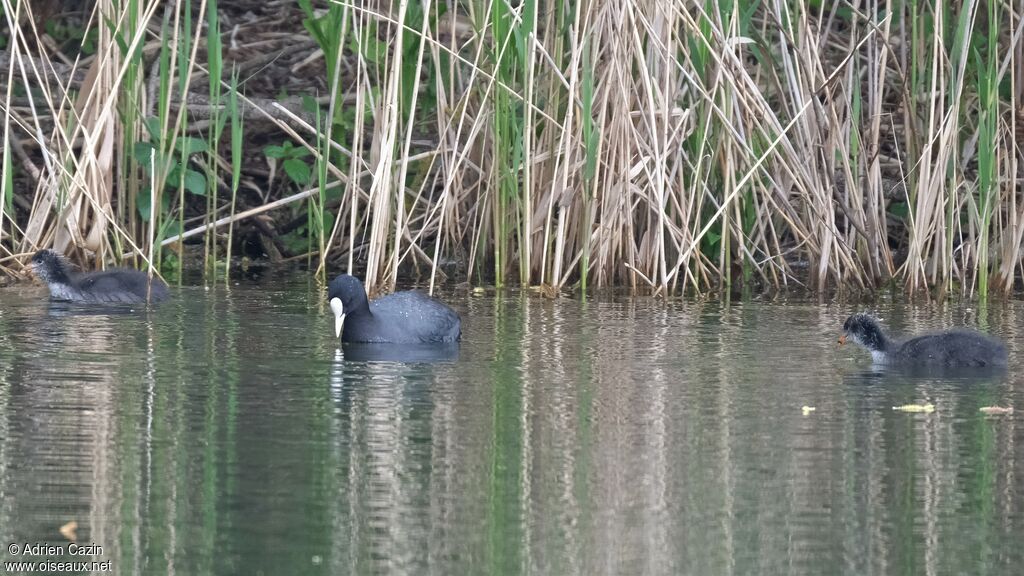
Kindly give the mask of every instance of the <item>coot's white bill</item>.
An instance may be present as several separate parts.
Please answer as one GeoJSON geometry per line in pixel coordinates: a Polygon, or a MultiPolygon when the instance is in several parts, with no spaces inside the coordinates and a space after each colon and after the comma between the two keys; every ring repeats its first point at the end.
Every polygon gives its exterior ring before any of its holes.
{"type": "Polygon", "coordinates": [[[344,306],[340,298],[335,297],[330,300],[330,306],[335,316],[335,323],[336,337],[340,337],[344,326],[345,316],[344,306]]]}

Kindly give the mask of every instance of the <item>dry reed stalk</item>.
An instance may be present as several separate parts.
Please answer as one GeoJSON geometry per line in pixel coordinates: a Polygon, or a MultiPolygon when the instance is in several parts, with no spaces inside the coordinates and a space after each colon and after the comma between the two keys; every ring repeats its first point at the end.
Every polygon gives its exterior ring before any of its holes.
{"type": "MultiPolygon", "coordinates": [[[[51,76],[35,67],[35,60],[27,51],[27,44],[21,43],[26,52],[15,50],[13,58],[20,61],[21,82],[39,90],[53,124],[52,138],[43,138],[41,117],[34,107],[32,117],[45,166],[21,244],[20,252],[29,252],[45,245],[52,245],[63,252],[73,245],[93,252],[101,262],[107,249],[107,227],[136,251],[139,247],[113,219],[111,210],[113,149],[116,136],[116,120],[112,112],[117,100],[117,87],[125,71],[109,33],[100,33],[98,50],[73,108],[68,106],[66,85],[50,90],[51,76]],[[32,66],[34,83],[26,73],[25,60],[32,66]],[[55,221],[50,219],[55,211],[58,217],[55,221]]],[[[37,47],[44,45],[31,19],[27,19],[37,47]]],[[[110,6],[99,2],[93,12],[93,19],[110,6]]],[[[142,18],[151,18],[157,5],[152,2],[142,18]]],[[[142,39],[138,34],[129,44],[134,49],[142,39]]],[[[52,80],[60,83],[56,74],[52,80]]]]}
{"type": "MultiPolygon", "coordinates": [[[[345,166],[327,166],[330,183],[341,182],[341,202],[319,258],[323,269],[333,252],[348,249],[348,270],[365,263],[368,286],[391,286],[405,262],[431,266],[431,288],[444,255],[461,253],[473,282],[491,268],[499,278],[516,270],[520,282],[558,287],[587,278],[588,285],[650,285],[658,291],[708,291],[755,279],[768,287],[803,285],[805,273],[816,290],[845,285],[871,288],[895,278],[912,290],[959,285],[969,294],[992,271],[993,289],[1012,289],[1024,237],[1024,208],[1017,197],[1019,88],[1016,79],[1024,27],[1010,7],[971,1],[955,6],[926,1],[909,6],[876,3],[863,7],[837,3],[706,3],[689,0],[597,0],[568,6],[531,0],[511,4],[480,0],[441,7],[400,2],[341,3],[343,60],[335,61],[326,117],[353,106],[349,132],[325,132],[330,139],[322,149],[313,127],[293,114],[276,119],[284,133],[318,154],[328,147],[344,156],[345,166]],[[978,68],[971,55],[991,51],[976,40],[994,35],[1002,52],[997,66],[978,68]],[[984,79],[1010,98],[987,109],[979,93],[984,79]],[[986,187],[976,158],[991,158],[992,186],[986,187]],[[993,134],[981,130],[993,110],[1001,112],[993,134]]],[[[55,55],[29,53],[30,40],[44,47],[30,17],[13,20],[5,115],[5,144],[23,113],[28,133],[43,151],[36,192],[27,218],[0,214],[0,242],[9,253],[51,243],[108,255],[111,242],[142,254],[159,244],[134,213],[130,179],[115,173],[142,122],[112,114],[123,94],[141,93],[142,86],[124,86],[127,62],[111,35],[131,28],[130,53],[140,46],[159,3],[149,1],[130,28],[109,0],[98,3],[92,22],[102,16],[117,25],[99,35],[100,52],[85,65],[89,75],[73,103],[56,74],[34,64],[55,55]],[[29,112],[13,109],[11,84],[32,85],[29,112]],[[16,245],[4,242],[6,229],[25,231],[16,245]]],[[[203,73],[198,40],[185,55],[172,45],[169,60],[185,62],[184,92],[175,99],[186,103],[192,75],[203,73]]],[[[172,149],[187,108],[163,110],[165,149],[172,149]]],[[[169,21],[182,22],[182,2],[167,5],[169,21]]],[[[1,0],[10,18],[32,7],[1,0]]]]}

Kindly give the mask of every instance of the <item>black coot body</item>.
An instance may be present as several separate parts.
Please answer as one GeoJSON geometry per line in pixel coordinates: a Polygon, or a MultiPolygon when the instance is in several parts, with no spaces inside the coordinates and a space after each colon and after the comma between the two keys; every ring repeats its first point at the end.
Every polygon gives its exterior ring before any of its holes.
{"type": "Polygon", "coordinates": [[[165,283],[158,278],[149,278],[145,273],[131,269],[116,269],[78,274],[64,257],[51,250],[41,250],[32,257],[31,264],[34,274],[48,284],[52,300],[88,303],[140,303],[148,301],[157,302],[168,299],[170,294],[165,283]]]}
{"type": "Polygon", "coordinates": [[[345,342],[425,344],[458,342],[461,337],[461,323],[458,314],[448,306],[438,300],[416,291],[398,292],[369,302],[362,282],[353,276],[343,274],[336,277],[329,285],[328,299],[336,320],[336,334],[345,342]]]}
{"type": "Polygon", "coordinates": [[[956,330],[921,336],[898,342],[891,340],[883,333],[876,320],[865,314],[856,314],[849,317],[844,324],[844,332],[839,341],[843,343],[848,338],[868,349],[876,363],[906,366],[929,366],[949,368],[992,367],[1006,366],[1007,361],[1007,349],[1003,343],[977,332],[965,330],[956,330]]]}

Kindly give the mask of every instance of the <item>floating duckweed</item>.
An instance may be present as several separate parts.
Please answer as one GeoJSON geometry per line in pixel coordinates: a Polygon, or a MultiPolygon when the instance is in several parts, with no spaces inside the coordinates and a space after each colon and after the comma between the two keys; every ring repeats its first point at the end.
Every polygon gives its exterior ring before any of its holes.
{"type": "Polygon", "coordinates": [[[934,412],[935,406],[930,403],[925,404],[907,404],[899,406],[894,406],[893,410],[905,412],[918,413],[918,412],[929,413],[934,412]]]}

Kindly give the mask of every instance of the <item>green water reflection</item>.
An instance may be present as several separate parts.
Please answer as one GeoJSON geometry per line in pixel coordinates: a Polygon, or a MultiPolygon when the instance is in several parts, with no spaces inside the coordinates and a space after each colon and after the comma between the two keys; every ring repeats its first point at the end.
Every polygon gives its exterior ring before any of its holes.
{"type": "MultiPolygon", "coordinates": [[[[901,374],[873,369],[866,353],[834,343],[849,307],[798,302],[726,304],[617,297],[553,301],[516,293],[443,295],[463,316],[464,342],[439,356],[403,349],[404,363],[375,348],[338,350],[329,316],[311,284],[291,281],[213,289],[184,288],[174,301],[153,310],[118,311],[51,305],[34,289],[8,289],[0,300],[0,542],[69,544],[59,527],[75,520],[78,543],[97,542],[117,573],[190,574],[604,574],[1018,574],[1024,555],[1024,464],[1017,455],[1022,438],[1019,328],[1024,310],[1018,303],[990,304],[982,323],[1011,346],[1010,371],[981,378],[901,374]],[[928,401],[937,406],[932,414],[902,413],[892,406],[928,401]],[[1017,405],[1014,415],[984,416],[979,407],[1017,405]]],[[[879,311],[889,325],[908,332],[979,320],[968,306],[912,306],[886,304],[879,311]]],[[[2,560],[42,560],[6,552],[2,560]]]]}

